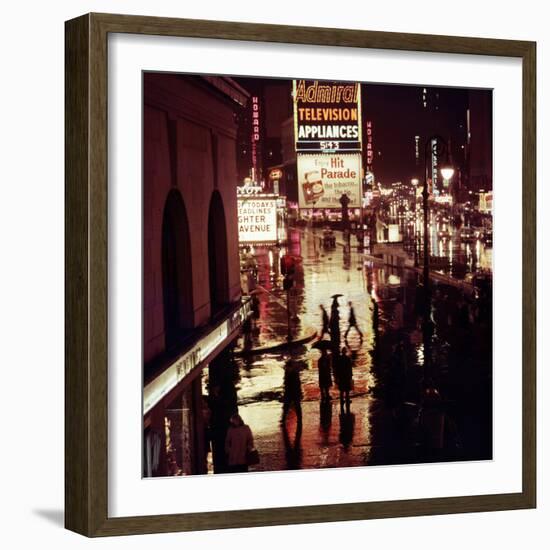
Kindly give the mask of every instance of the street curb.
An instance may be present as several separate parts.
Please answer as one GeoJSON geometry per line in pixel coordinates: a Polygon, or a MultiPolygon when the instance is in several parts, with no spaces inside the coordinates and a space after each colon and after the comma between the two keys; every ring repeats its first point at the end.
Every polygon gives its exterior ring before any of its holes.
{"type": "Polygon", "coordinates": [[[280,343],[268,346],[256,348],[245,349],[241,349],[234,351],[234,355],[239,356],[247,355],[258,354],[270,351],[274,351],[307,343],[311,341],[317,337],[317,332],[315,331],[310,334],[301,338],[294,340],[290,342],[285,341],[280,343]]]}

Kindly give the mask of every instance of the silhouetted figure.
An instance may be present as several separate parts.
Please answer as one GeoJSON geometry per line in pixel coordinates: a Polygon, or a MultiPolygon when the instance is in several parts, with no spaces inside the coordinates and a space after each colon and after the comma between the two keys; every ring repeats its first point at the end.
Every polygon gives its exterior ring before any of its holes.
{"type": "Polygon", "coordinates": [[[252,323],[253,330],[256,326],[257,320],[259,319],[260,315],[260,303],[258,298],[256,294],[255,293],[252,297],[251,301],[252,323]]]}
{"type": "Polygon", "coordinates": [[[242,325],[243,341],[243,346],[246,351],[252,347],[252,331],[253,329],[251,316],[247,316],[242,325]]]}
{"type": "Polygon", "coordinates": [[[329,325],[329,317],[325,308],[322,304],[320,306],[322,318],[322,325],[320,337],[322,339],[325,333],[326,334],[330,334],[329,325]]]}
{"type": "Polygon", "coordinates": [[[332,345],[335,352],[338,352],[340,345],[340,323],[339,306],[336,296],[333,300],[331,307],[330,326],[330,333],[332,345]]]}
{"type": "Polygon", "coordinates": [[[344,336],[347,341],[348,334],[353,327],[357,332],[362,342],[363,338],[363,335],[359,328],[357,324],[357,320],[355,314],[355,312],[351,300],[349,303],[348,301],[349,309],[348,326],[344,336]]]}
{"type": "Polygon", "coordinates": [[[227,458],[228,471],[231,473],[244,472],[248,471],[247,454],[254,449],[254,443],[252,433],[250,427],[244,423],[239,414],[233,414],[230,419],[230,425],[227,431],[225,442],[225,450],[227,458]]]}
{"type": "Polygon", "coordinates": [[[326,349],[324,347],[321,351],[321,356],[318,362],[318,370],[319,384],[321,395],[321,400],[330,400],[330,395],[329,390],[332,385],[331,363],[331,359],[326,349]]]}
{"type": "Polygon", "coordinates": [[[345,244],[343,250],[343,269],[348,270],[350,269],[351,265],[351,249],[349,244],[345,244]]]}
{"type": "Polygon", "coordinates": [[[337,382],[340,394],[340,404],[341,412],[344,412],[344,403],[348,414],[350,411],[350,394],[352,382],[352,362],[345,347],[342,347],[340,356],[337,361],[337,382]]]}
{"type": "Polygon", "coordinates": [[[298,421],[301,425],[302,418],[301,401],[303,396],[301,384],[300,373],[297,365],[292,360],[288,360],[285,365],[284,380],[283,408],[282,423],[284,423],[288,414],[289,410],[293,407],[295,411],[298,421]]]}

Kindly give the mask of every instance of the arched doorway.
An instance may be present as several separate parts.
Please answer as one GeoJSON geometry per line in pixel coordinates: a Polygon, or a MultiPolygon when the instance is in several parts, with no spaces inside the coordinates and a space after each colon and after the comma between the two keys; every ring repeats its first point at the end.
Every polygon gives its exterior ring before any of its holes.
{"type": "Polygon", "coordinates": [[[211,312],[211,317],[215,317],[224,307],[229,302],[228,277],[228,263],[227,244],[226,223],[222,199],[219,191],[214,191],[210,202],[208,222],[208,243],[209,265],[209,277],[211,312]]]}
{"type": "Polygon", "coordinates": [[[191,251],[188,221],[184,204],[179,191],[173,189],[169,192],[164,208],[162,228],[162,278],[165,346],[167,350],[177,347],[179,341],[186,331],[193,327],[193,302],[191,268],[191,251]]]}

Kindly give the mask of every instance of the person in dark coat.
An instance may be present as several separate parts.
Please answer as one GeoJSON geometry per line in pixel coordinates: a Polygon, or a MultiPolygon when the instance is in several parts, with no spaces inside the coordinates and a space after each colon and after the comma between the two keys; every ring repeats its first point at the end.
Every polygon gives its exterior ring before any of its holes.
{"type": "Polygon", "coordinates": [[[285,365],[285,368],[283,384],[284,388],[283,401],[283,409],[282,422],[285,422],[289,411],[293,406],[297,417],[298,423],[301,423],[302,419],[301,401],[303,397],[299,368],[292,360],[288,360],[285,365]]]}
{"type": "Polygon", "coordinates": [[[252,433],[250,427],[244,423],[239,414],[233,414],[230,419],[230,425],[227,431],[225,442],[225,450],[227,458],[228,469],[229,473],[248,472],[248,463],[247,459],[248,455],[254,448],[254,443],[252,433]]]}
{"type": "Polygon", "coordinates": [[[347,341],[348,334],[353,327],[359,335],[362,342],[363,338],[363,335],[359,328],[357,324],[357,320],[355,314],[355,312],[351,301],[348,302],[349,308],[348,328],[345,333],[345,338],[347,341]]]}
{"type": "Polygon", "coordinates": [[[337,381],[340,394],[340,404],[341,412],[344,413],[344,403],[345,403],[347,412],[350,413],[350,394],[352,383],[352,362],[350,357],[349,357],[347,348],[343,347],[338,361],[337,376],[337,381]]]}
{"type": "Polygon", "coordinates": [[[327,352],[327,351],[324,347],[321,351],[321,356],[318,362],[318,369],[319,385],[321,393],[321,400],[330,400],[330,395],[329,390],[332,385],[331,363],[331,359],[327,352]]]}
{"type": "Polygon", "coordinates": [[[339,305],[337,299],[338,298],[334,298],[331,306],[330,327],[330,334],[334,352],[338,352],[340,344],[340,329],[339,322],[340,324],[339,305]]]}
{"type": "Polygon", "coordinates": [[[322,318],[322,327],[320,336],[321,340],[325,334],[330,334],[329,327],[329,318],[326,310],[324,306],[321,304],[320,306],[322,318]]]}

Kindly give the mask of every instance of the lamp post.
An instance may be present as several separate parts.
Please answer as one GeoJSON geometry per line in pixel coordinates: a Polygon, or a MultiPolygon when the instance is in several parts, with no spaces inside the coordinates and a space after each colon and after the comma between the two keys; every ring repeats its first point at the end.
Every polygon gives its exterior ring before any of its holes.
{"type": "Polygon", "coordinates": [[[442,177],[446,180],[450,180],[454,174],[454,170],[449,163],[449,152],[445,141],[441,136],[433,135],[427,139],[424,150],[425,154],[425,170],[422,194],[423,204],[423,221],[424,237],[423,250],[424,254],[423,261],[424,307],[424,321],[423,325],[424,341],[424,358],[426,371],[431,367],[431,340],[433,329],[430,317],[431,311],[431,293],[429,275],[430,252],[429,249],[429,206],[428,202],[429,196],[429,175],[428,160],[431,156],[430,153],[435,153],[438,159],[442,158],[445,160],[440,165],[440,170],[442,177]]]}

